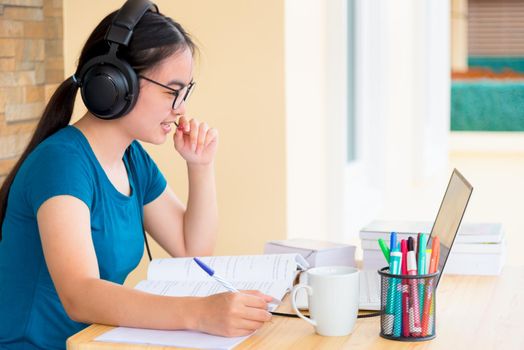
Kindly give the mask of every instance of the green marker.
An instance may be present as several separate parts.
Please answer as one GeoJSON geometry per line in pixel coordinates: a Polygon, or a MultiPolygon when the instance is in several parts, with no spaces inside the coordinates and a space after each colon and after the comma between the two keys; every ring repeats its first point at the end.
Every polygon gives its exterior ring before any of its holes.
{"type": "Polygon", "coordinates": [[[390,263],[390,251],[385,242],[381,237],[378,241],[380,247],[388,264],[390,263]]]}

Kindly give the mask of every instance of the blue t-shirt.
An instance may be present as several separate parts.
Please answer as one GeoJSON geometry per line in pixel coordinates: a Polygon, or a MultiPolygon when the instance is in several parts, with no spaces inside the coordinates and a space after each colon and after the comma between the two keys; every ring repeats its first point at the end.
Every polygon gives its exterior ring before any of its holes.
{"type": "Polygon", "coordinates": [[[136,140],[128,148],[123,158],[127,171],[132,195],[127,196],[118,191],[112,184],[102,168],[84,135],[75,126],[67,126],[44,140],[26,159],[17,174],[10,190],[6,215],[2,228],[3,239],[0,243],[0,349],[65,349],[67,338],[88,325],[72,321],[67,315],[60,301],[51,278],[44,257],[36,217],[39,207],[49,198],[59,195],[71,195],[83,201],[90,208],[91,234],[99,266],[100,278],[122,284],[127,276],[138,264],[143,254],[142,212],[143,206],[157,198],[165,189],[167,182],[153,161],[136,140]]]}

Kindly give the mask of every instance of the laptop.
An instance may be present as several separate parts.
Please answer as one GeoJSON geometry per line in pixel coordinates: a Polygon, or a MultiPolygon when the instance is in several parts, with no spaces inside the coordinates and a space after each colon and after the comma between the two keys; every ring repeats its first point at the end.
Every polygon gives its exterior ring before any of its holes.
{"type": "MultiPolygon", "coordinates": [[[[440,256],[438,269],[440,272],[437,278],[437,287],[443,272],[461,222],[473,190],[472,186],[458,170],[454,168],[445,193],[435,220],[431,229],[430,238],[438,236],[440,241],[440,256]]],[[[364,270],[360,272],[360,299],[359,308],[362,310],[380,310],[380,276],[376,270],[364,270]]],[[[428,245],[430,248],[431,244],[428,238],[428,245]]],[[[411,233],[414,237],[418,233],[411,233]]]]}

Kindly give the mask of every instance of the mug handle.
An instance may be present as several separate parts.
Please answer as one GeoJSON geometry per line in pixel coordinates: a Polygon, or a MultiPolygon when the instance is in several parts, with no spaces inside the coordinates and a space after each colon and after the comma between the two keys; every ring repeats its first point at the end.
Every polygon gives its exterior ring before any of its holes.
{"type": "Polygon", "coordinates": [[[291,299],[292,307],[297,316],[302,319],[309,323],[315,327],[317,326],[317,322],[313,320],[304,316],[298,309],[296,305],[296,294],[300,289],[305,288],[307,291],[308,295],[312,295],[313,293],[313,289],[308,285],[303,284],[299,284],[295,286],[294,286],[291,293],[291,299]]]}

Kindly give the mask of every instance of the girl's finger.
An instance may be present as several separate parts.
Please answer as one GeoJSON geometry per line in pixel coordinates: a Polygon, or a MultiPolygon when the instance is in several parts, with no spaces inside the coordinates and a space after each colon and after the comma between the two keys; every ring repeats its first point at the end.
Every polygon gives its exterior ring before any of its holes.
{"type": "Polygon", "coordinates": [[[186,120],[185,116],[181,115],[178,120],[177,123],[178,124],[177,128],[182,130],[182,132],[185,128],[185,124],[187,123],[187,118],[186,120]]]}
{"type": "Polygon", "coordinates": [[[212,128],[207,131],[205,140],[204,144],[204,148],[206,147],[214,141],[216,141],[216,140],[218,136],[218,131],[214,128],[212,128]]]}
{"type": "Polygon", "coordinates": [[[202,122],[199,127],[196,152],[198,154],[200,154],[204,148],[205,140],[207,132],[209,128],[207,124],[208,123],[202,122]]]}
{"type": "MultiPolygon", "coordinates": [[[[249,320],[257,322],[261,322],[261,323],[270,321],[272,317],[271,313],[265,308],[264,309],[258,308],[248,307],[243,310],[241,317],[246,320],[249,320]]],[[[246,327],[241,327],[244,328],[246,327]]]]}
{"type": "Polygon", "coordinates": [[[198,133],[198,123],[195,119],[191,119],[189,123],[190,125],[190,139],[191,151],[194,152],[195,152],[197,143],[198,133]]]}
{"type": "MultiPolygon", "coordinates": [[[[245,294],[248,294],[256,296],[262,299],[267,303],[273,301],[273,297],[272,297],[261,292],[257,290],[247,290],[242,292],[245,294]]],[[[252,306],[254,305],[249,305],[252,306]]]]}
{"type": "Polygon", "coordinates": [[[184,133],[182,128],[178,127],[175,132],[175,133],[173,137],[176,149],[182,149],[184,144],[184,139],[183,135],[184,133]]]}

